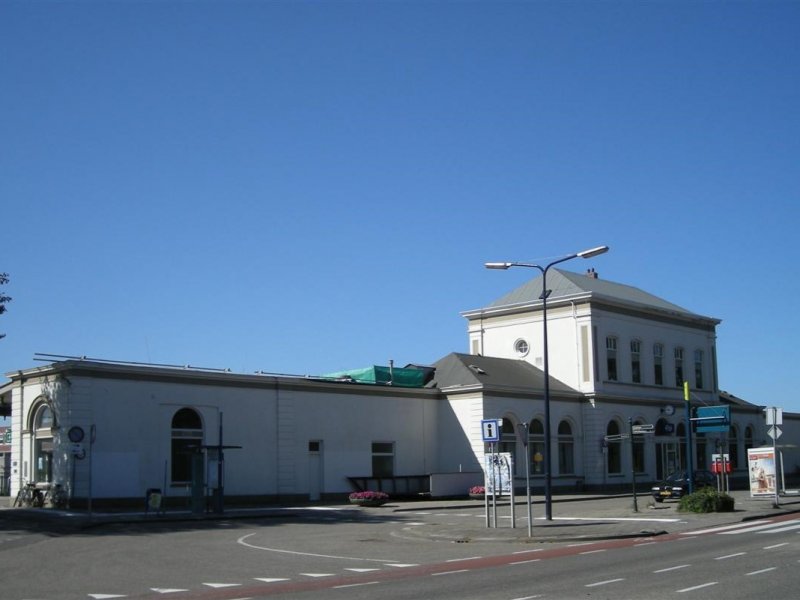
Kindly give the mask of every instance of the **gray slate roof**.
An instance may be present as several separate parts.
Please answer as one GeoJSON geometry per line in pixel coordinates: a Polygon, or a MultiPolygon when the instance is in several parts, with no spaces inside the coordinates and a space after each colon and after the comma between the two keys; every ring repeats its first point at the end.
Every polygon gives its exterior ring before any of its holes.
{"type": "MultiPolygon", "coordinates": [[[[551,291],[548,303],[561,298],[590,295],[598,300],[603,298],[626,304],[694,317],[701,317],[684,308],[635,287],[554,268],[548,271],[547,286],[551,291]]],[[[497,308],[519,304],[528,304],[538,302],[542,293],[542,275],[531,280],[491,303],[485,308],[497,308]]]]}
{"type": "MultiPolygon", "coordinates": [[[[440,388],[482,386],[486,388],[528,390],[542,391],[544,387],[544,372],[524,360],[492,357],[458,353],[450,353],[434,364],[436,371],[430,386],[440,388]]],[[[551,376],[550,381],[550,391],[554,394],[578,394],[577,391],[551,376]]]]}

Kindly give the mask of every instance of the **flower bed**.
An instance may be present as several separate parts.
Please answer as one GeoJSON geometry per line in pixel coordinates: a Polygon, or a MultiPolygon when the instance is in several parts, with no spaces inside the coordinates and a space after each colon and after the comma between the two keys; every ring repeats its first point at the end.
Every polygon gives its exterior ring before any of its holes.
{"type": "Polygon", "coordinates": [[[349,499],[350,503],[359,505],[360,506],[380,506],[389,500],[389,495],[383,492],[369,491],[364,491],[360,492],[354,492],[349,495],[349,499]]]}
{"type": "Polygon", "coordinates": [[[468,494],[470,498],[477,499],[483,499],[485,496],[485,486],[474,486],[469,489],[468,494]]]}

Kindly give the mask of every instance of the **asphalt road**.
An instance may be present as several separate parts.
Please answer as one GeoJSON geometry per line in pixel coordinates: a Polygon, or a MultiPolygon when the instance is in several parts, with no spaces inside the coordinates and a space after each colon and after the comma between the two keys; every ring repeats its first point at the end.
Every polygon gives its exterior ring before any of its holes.
{"type": "MultiPolygon", "coordinates": [[[[674,533],[626,536],[608,541],[592,536],[582,541],[584,523],[602,534],[606,522],[577,520],[557,527],[571,534],[558,538],[527,540],[523,530],[485,529],[483,509],[466,505],[449,510],[365,511],[349,509],[303,511],[261,518],[201,521],[108,523],[74,530],[62,523],[31,525],[6,521],[0,535],[0,557],[4,572],[0,599],[64,600],[94,598],[204,598],[209,600],[266,597],[367,599],[379,594],[383,598],[441,598],[518,600],[524,598],[662,598],[666,596],[708,598],[797,597],[800,514],[775,515],[764,521],[741,522],[729,529],[714,520],[680,525],[674,533]],[[435,532],[466,532],[462,535],[444,536],[435,532]]],[[[661,532],[676,514],[668,507],[641,516],[654,521],[655,527],[629,514],[621,521],[626,527],[661,532]]],[[[537,534],[548,526],[537,521],[537,534]]],[[[595,514],[604,512],[598,503],[595,514]]]]}

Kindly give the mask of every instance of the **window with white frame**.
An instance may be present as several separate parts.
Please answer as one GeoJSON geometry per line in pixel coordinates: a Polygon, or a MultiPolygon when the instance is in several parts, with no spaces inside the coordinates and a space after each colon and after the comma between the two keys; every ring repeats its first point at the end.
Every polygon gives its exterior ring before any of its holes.
{"type": "Polygon", "coordinates": [[[663,385],[663,345],[659,343],[653,344],[654,381],[655,385],[663,385]]]}
{"type": "Polygon", "coordinates": [[[631,379],[633,383],[641,383],[641,342],[638,340],[631,340],[630,345],[631,369],[631,379]]]}
{"type": "Polygon", "coordinates": [[[574,458],[574,439],[572,427],[567,420],[562,420],[558,426],[558,471],[560,475],[567,475],[575,473],[574,458]]]}
{"type": "Polygon", "coordinates": [[[52,481],[53,471],[53,457],[54,453],[53,430],[55,423],[54,415],[51,406],[43,402],[35,409],[33,424],[34,452],[33,459],[34,463],[33,474],[35,482],[44,483],[52,481]]]}
{"type": "Polygon", "coordinates": [[[674,350],[674,359],[675,381],[677,387],[683,387],[684,379],[683,361],[684,351],[682,347],[675,347],[674,350]]]}
{"type": "Polygon", "coordinates": [[[529,353],[530,347],[528,343],[525,339],[519,339],[515,341],[514,348],[515,351],[518,356],[523,357],[529,353]]]}
{"type": "Polygon", "coordinates": [[[617,338],[613,336],[608,336],[606,339],[606,349],[607,371],[608,380],[613,381],[618,381],[617,364],[617,338]]]}
{"type": "Polygon", "coordinates": [[[703,351],[698,349],[694,353],[694,361],[695,381],[695,385],[697,389],[703,389],[703,370],[704,356],[703,351]]]}
{"type": "Polygon", "coordinates": [[[538,419],[534,419],[530,422],[529,435],[529,443],[528,450],[530,454],[530,464],[531,474],[536,475],[540,475],[544,473],[544,429],[543,422],[538,419]]]}
{"type": "Polygon", "coordinates": [[[510,453],[512,456],[512,464],[517,465],[516,456],[516,434],[514,424],[509,418],[503,418],[500,435],[499,451],[510,453]]]}
{"type": "Polygon", "coordinates": [[[372,476],[378,478],[386,478],[394,476],[394,442],[372,442],[372,476]]]}

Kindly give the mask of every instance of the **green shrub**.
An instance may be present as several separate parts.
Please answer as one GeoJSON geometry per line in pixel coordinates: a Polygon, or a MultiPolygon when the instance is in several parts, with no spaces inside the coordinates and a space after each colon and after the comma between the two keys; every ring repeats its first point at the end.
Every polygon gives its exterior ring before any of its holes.
{"type": "Polygon", "coordinates": [[[727,494],[718,492],[715,488],[705,487],[691,494],[686,495],[681,498],[678,508],[679,511],[700,513],[719,512],[730,512],[734,510],[734,499],[727,494]]]}

